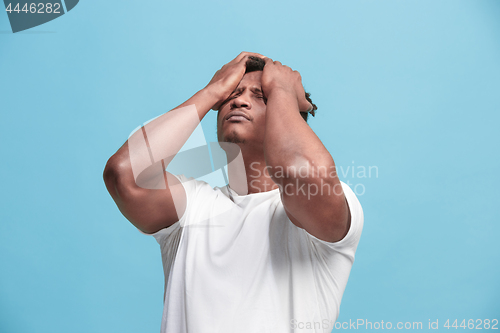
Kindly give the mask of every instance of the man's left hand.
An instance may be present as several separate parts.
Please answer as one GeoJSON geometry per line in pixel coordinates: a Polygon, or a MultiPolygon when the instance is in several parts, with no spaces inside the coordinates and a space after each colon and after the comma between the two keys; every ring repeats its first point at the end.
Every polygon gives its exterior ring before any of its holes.
{"type": "Polygon", "coordinates": [[[303,87],[300,73],[291,69],[290,67],[283,65],[278,61],[274,61],[270,58],[265,58],[265,64],[261,80],[261,85],[265,96],[271,95],[272,91],[276,89],[281,89],[292,93],[297,99],[300,112],[307,112],[312,110],[312,106],[305,97],[305,92],[303,87]]]}

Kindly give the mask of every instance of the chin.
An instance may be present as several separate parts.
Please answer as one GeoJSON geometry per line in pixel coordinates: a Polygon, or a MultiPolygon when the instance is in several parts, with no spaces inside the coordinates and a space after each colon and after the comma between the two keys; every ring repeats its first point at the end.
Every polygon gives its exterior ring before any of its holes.
{"type": "Polygon", "coordinates": [[[246,139],[239,134],[236,130],[234,130],[230,131],[226,136],[225,134],[222,141],[224,142],[239,143],[245,143],[246,139]]]}

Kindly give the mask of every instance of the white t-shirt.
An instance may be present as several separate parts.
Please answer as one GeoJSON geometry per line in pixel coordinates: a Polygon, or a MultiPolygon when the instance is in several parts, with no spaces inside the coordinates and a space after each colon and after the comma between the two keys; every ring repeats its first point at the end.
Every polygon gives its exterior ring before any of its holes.
{"type": "Polygon", "coordinates": [[[184,186],[187,197],[187,206],[183,217],[171,226],[152,234],[160,245],[165,279],[164,307],[160,333],[233,333],[330,332],[338,315],[342,296],[348,279],[363,226],[363,213],[360,203],[351,189],[343,182],[342,186],[351,211],[351,225],[347,235],[340,242],[330,243],[319,239],[293,224],[286,215],[278,189],[270,191],[240,196],[227,186],[212,188],[208,183],[179,175],[179,179],[184,186]],[[233,202],[228,191],[232,194],[233,202]]]}

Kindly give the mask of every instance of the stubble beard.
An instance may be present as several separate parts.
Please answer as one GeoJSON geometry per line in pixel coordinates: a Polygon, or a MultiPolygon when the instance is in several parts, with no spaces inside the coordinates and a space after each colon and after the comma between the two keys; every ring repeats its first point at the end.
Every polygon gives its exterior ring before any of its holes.
{"type": "Polygon", "coordinates": [[[229,134],[225,136],[223,141],[237,144],[243,144],[245,143],[245,139],[241,138],[237,131],[233,130],[232,131],[228,133],[229,134]]]}

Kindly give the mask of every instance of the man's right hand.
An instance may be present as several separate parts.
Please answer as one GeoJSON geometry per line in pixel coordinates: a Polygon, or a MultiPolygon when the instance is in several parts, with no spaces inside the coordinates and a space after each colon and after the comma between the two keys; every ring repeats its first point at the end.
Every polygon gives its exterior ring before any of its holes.
{"type": "Polygon", "coordinates": [[[259,53],[241,52],[235,59],[224,65],[221,69],[216,72],[211,80],[205,88],[210,91],[212,95],[216,97],[218,100],[216,104],[212,106],[211,110],[218,110],[222,104],[236,88],[246,72],[246,63],[249,57],[252,56],[262,58],[267,58],[259,53]]]}

